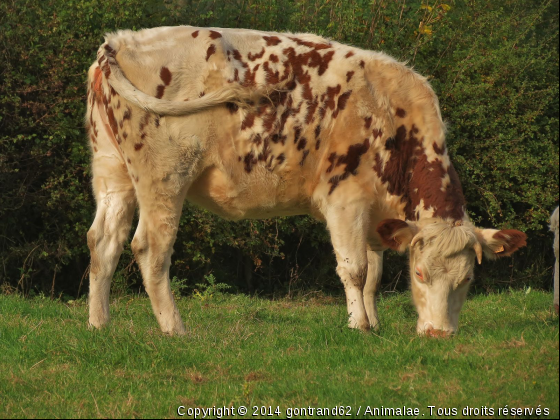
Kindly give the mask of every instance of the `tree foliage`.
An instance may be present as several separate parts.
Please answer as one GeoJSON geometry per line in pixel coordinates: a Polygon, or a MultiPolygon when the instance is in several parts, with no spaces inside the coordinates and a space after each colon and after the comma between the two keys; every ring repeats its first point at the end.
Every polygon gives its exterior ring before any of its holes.
{"type": "MultiPolygon", "coordinates": [[[[86,274],[89,260],[85,237],[95,211],[90,185],[89,154],[84,129],[86,73],[106,32],[126,28],[131,29],[178,24],[300,32],[313,32],[367,49],[382,50],[414,66],[417,71],[429,78],[439,96],[443,115],[449,127],[447,144],[462,181],[472,219],[479,225],[522,229],[530,234],[529,247],[512,261],[494,265],[483,273],[511,284],[513,270],[540,287],[548,284],[550,271],[549,242],[546,230],[548,214],[558,201],[558,2],[509,0],[481,1],[305,0],[175,0],[113,0],[109,2],[94,0],[4,0],[0,5],[0,280],[4,287],[55,294],[62,292],[75,294],[87,290],[86,274]]],[[[196,284],[211,273],[220,280],[243,289],[257,289],[268,292],[337,285],[333,256],[325,227],[310,218],[280,218],[264,221],[226,222],[202,210],[187,205],[181,222],[172,274],[196,284]]],[[[116,276],[131,285],[140,279],[129,249],[125,250],[116,276]]],[[[390,255],[383,281],[395,287],[404,268],[402,256],[390,255]]]]}

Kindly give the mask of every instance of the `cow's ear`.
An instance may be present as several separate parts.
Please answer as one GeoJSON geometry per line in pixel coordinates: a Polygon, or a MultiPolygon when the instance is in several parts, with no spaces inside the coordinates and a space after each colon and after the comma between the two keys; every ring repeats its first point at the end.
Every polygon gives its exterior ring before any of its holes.
{"type": "Polygon", "coordinates": [[[487,258],[492,259],[509,256],[519,249],[527,244],[526,241],[527,237],[526,234],[517,230],[506,230],[484,229],[476,229],[475,233],[482,247],[483,252],[487,258]]]}
{"type": "Polygon", "coordinates": [[[385,219],[379,223],[376,230],[380,237],[383,245],[400,252],[404,252],[418,231],[418,229],[414,223],[405,221],[398,219],[385,219]]]}

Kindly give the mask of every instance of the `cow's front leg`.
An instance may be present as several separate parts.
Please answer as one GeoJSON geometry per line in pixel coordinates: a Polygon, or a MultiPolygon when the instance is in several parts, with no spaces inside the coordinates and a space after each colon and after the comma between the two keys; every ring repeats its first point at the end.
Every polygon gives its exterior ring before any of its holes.
{"type": "Polygon", "coordinates": [[[367,254],[368,264],[367,278],[363,293],[364,297],[364,303],[369,322],[371,327],[377,330],[379,327],[379,322],[376,301],[376,297],[382,275],[383,265],[383,251],[373,251],[368,248],[367,254]]]}
{"type": "Polygon", "coordinates": [[[146,290],[150,298],[155,315],[162,331],[168,334],[185,334],[186,331],[173,297],[170,285],[169,272],[173,247],[176,236],[185,193],[164,192],[160,185],[151,185],[149,189],[142,186],[137,189],[140,211],[139,223],[131,245],[133,252],[141,270],[146,290]]]}
{"type": "Polygon", "coordinates": [[[369,330],[370,326],[364,304],[364,289],[368,267],[366,247],[367,213],[363,206],[332,207],[328,210],[326,218],[337,260],[337,270],[345,289],[349,319],[348,323],[350,328],[356,328],[362,330],[369,330]]]}

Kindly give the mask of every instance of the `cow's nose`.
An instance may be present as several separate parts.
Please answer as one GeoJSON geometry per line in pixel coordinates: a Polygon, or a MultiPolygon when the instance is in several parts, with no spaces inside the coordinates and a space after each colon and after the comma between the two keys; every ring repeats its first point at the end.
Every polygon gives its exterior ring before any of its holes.
{"type": "Polygon", "coordinates": [[[424,333],[427,337],[440,338],[446,338],[451,336],[454,332],[449,330],[437,329],[435,329],[431,323],[426,323],[424,326],[424,333]]]}

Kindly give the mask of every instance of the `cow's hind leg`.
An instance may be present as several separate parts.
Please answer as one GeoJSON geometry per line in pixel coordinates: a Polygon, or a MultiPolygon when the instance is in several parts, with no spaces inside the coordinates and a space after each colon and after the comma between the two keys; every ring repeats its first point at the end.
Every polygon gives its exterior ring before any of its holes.
{"type": "Polygon", "coordinates": [[[169,334],[184,334],[186,331],[173,297],[170,286],[169,271],[173,246],[175,241],[185,193],[169,191],[162,185],[152,185],[147,188],[141,187],[137,190],[140,210],[139,224],[131,244],[133,252],[141,270],[146,290],[150,298],[155,315],[162,331],[169,334]]]}
{"type": "Polygon", "coordinates": [[[96,215],[93,223],[87,234],[87,241],[91,256],[90,274],[89,309],[89,325],[99,328],[105,325],[109,320],[109,296],[111,280],[129,233],[136,203],[134,189],[122,159],[107,148],[106,154],[101,146],[94,155],[92,167],[93,173],[93,188],[97,205],[96,215]]]}
{"type": "Polygon", "coordinates": [[[363,291],[365,308],[369,322],[371,327],[375,329],[379,329],[379,322],[376,301],[376,297],[381,278],[383,266],[383,251],[373,251],[368,247],[367,255],[368,263],[368,269],[366,283],[363,291]]]}
{"type": "Polygon", "coordinates": [[[368,331],[370,327],[364,304],[364,289],[368,267],[366,242],[367,222],[367,212],[363,205],[349,205],[344,207],[331,207],[326,214],[326,218],[337,260],[337,270],[345,289],[349,319],[349,327],[368,331]]]}

